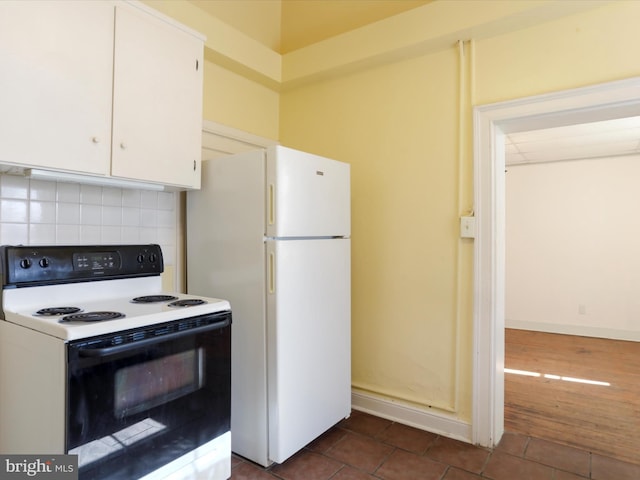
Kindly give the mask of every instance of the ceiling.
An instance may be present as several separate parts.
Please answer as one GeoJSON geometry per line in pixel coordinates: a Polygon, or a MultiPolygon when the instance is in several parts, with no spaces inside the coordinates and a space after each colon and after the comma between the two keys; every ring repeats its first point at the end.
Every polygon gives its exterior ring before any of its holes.
{"type": "Polygon", "coordinates": [[[423,5],[433,0],[282,0],[281,53],[286,53],[361,27],[423,5]]]}
{"type": "Polygon", "coordinates": [[[507,165],[586,159],[635,154],[640,153],[640,116],[587,123],[508,134],[505,139],[505,161],[507,165]]]}
{"type": "Polygon", "coordinates": [[[257,41],[282,54],[296,50],[403,12],[429,3],[434,0],[188,0],[193,4],[257,41]]]}

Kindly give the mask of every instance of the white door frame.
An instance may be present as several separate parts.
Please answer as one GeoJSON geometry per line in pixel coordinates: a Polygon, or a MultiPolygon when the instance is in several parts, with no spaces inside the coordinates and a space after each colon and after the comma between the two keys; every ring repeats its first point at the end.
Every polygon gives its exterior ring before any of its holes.
{"type": "Polygon", "coordinates": [[[472,443],[490,447],[497,445],[504,431],[504,374],[505,226],[505,174],[504,134],[523,131],[640,115],[640,77],[626,80],[481,106],[474,108],[474,209],[476,217],[476,235],[474,249],[474,303],[473,307],[474,345],[472,443]]]}

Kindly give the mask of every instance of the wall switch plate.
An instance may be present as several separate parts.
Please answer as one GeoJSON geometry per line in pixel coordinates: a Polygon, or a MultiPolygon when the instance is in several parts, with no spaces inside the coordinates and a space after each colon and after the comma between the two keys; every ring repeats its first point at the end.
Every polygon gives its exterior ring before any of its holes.
{"type": "Polygon", "coordinates": [[[460,234],[461,238],[475,238],[475,216],[461,216],[460,219],[460,234]]]}

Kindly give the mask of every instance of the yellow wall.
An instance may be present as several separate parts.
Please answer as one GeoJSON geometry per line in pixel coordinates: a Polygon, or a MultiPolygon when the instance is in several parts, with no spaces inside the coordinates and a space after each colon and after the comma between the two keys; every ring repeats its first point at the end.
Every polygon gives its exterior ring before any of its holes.
{"type": "Polygon", "coordinates": [[[603,7],[507,35],[496,36],[477,42],[476,69],[476,99],[478,104],[483,104],[632,77],[640,74],[640,31],[637,27],[640,16],[640,1],[615,1],[603,7]]]}
{"type": "MultiPolygon", "coordinates": [[[[458,238],[458,217],[472,207],[472,147],[470,86],[477,105],[640,75],[640,31],[635,24],[640,15],[640,2],[596,2],[536,0],[513,2],[437,1],[382,23],[325,43],[297,51],[279,60],[255,46],[238,52],[230,63],[228,45],[208,44],[210,62],[206,66],[205,117],[275,139],[286,145],[339,159],[352,164],[353,272],[353,384],[364,391],[438,411],[469,423],[471,419],[473,241],[458,238]],[[468,46],[462,63],[455,40],[474,38],[472,63],[468,46]],[[323,62],[299,60],[307,53],[324,57],[331,72],[311,71],[323,62]],[[398,46],[396,53],[381,50],[381,37],[398,46]],[[428,38],[435,30],[423,28],[428,19],[441,30],[435,38],[428,38]],[[359,36],[378,39],[374,42],[357,41],[359,36]],[[284,76],[286,84],[280,93],[277,85],[284,76]],[[460,96],[460,67],[464,87],[460,96]]],[[[184,12],[173,12],[179,20],[186,22],[184,12]]]]}
{"type": "Polygon", "coordinates": [[[205,58],[203,105],[203,117],[207,119],[274,140],[278,140],[279,116],[279,94],[275,91],[216,64],[205,58]]]}
{"type": "Polygon", "coordinates": [[[454,409],[455,391],[452,382],[456,367],[456,305],[457,131],[457,51],[450,49],[443,52],[377,68],[283,94],[281,110],[281,140],[285,144],[349,162],[352,166],[353,336],[353,383],[360,388],[449,409],[454,409]]]}
{"type": "MultiPolygon", "coordinates": [[[[458,238],[457,217],[472,205],[472,134],[469,124],[471,109],[464,96],[462,162],[458,165],[458,116],[459,94],[457,50],[453,44],[445,50],[315,83],[281,94],[280,137],[282,143],[342,159],[353,164],[353,385],[384,396],[437,407],[464,421],[471,421],[472,330],[472,284],[473,266],[472,243],[458,238]]],[[[619,2],[528,28],[481,38],[473,43],[475,72],[464,74],[464,82],[475,82],[474,94],[476,105],[640,75],[640,33],[635,22],[640,16],[640,2],[619,2]]],[[[463,65],[469,66],[468,47],[463,65]]],[[[405,35],[399,26],[396,39],[405,35]]]]}

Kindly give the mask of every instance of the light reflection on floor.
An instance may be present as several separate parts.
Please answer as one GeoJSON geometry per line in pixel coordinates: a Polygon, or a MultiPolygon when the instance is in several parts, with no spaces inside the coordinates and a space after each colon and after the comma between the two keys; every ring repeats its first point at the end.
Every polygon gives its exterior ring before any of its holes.
{"type": "Polygon", "coordinates": [[[610,386],[610,383],[601,381],[587,379],[583,379],[553,374],[543,374],[536,372],[521,370],[505,368],[504,372],[508,374],[512,374],[525,376],[536,377],[541,377],[553,380],[558,380],[571,382],[576,383],[580,383],[599,386],[610,386]]]}

